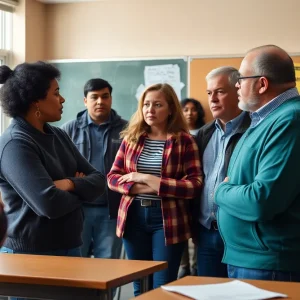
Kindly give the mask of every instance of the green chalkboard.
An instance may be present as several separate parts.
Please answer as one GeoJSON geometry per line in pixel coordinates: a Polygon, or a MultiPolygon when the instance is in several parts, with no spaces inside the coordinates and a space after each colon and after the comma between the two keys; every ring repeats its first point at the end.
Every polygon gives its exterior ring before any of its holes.
{"type": "Polygon", "coordinates": [[[60,91],[65,100],[62,119],[54,124],[58,126],[76,117],[77,113],[85,108],[83,101],[84,96],[83,91],[84,84],[91,78],[102,78],[108,81],[112,85],[113,89],[112,95],[113,99],[113,103],[112,107],[125,119],[129,120],[131,116],[136,110],[138,101],[137,97],[144,86],[148,83],[156,80],[165,82],[171,80],[178,88],[178,75],[182,87],[177,89],[178,94],[181,99],[187,96],[187,59],[183,56],[182,58],[164,59],[156,59],[113,61],[94,61],[90,62],[52,61],[52,64],[56,66],[61,72],[61,80],[59,81],[60,91]]]}

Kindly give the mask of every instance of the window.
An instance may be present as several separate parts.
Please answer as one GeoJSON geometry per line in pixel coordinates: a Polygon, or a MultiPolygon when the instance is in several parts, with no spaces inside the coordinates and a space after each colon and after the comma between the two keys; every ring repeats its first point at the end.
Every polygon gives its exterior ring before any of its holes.
{"type": "MultiPolygon", "coordinates": [[[[4,9],[0,1],[0,65],[6,64],[8,65],[10,64],[10,60],[12,45],[12,13],[8,11],[4,11],[4,9]]],[[[7,126],[9,121],[7,117],[5,117],[0,108],[0,135],[7,126]]]]}

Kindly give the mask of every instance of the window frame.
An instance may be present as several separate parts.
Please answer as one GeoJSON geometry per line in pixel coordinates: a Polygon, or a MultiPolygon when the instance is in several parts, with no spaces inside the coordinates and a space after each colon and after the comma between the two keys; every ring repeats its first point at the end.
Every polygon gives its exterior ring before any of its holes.
{"type": "MultiPolygon", "coordinates": [[[[13,17],[11,12],[0,10],[0,31],[1,29],[0,36],[0,60],[1,64],[0,65],[4,64],[10,66],[11,66],[12,59],[12,44],[13,32],[12,23],[13,17]]],[[[10,118],[5,115],[2,111],[0,106],[0,134],[2,134],[5,129],[6,129],[10,122],[10,118]]]]}

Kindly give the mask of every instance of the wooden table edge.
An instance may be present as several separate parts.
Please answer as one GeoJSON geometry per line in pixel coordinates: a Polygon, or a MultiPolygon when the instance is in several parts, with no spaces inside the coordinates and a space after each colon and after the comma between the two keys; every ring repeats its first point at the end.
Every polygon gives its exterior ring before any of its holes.
{"type": "Polygon", "coordinates": [[[104,290],[120,286],[150,275],[155,272],[160,271],[167,268],[167,262],[157,262],[157,265],[146,268],[147,269],[137,271],[124,276],[122,276],[103,282],[96,281],[91,280],[87,281],[83,281],[80,279],[73,279],[67,278],[65,279],[52,277],[44,278],[32,276],[28,277],[27,276],[7,275],[0,274],[0,282],[19,284],[45,285],[50,286],[73,287],[104,290]]]}

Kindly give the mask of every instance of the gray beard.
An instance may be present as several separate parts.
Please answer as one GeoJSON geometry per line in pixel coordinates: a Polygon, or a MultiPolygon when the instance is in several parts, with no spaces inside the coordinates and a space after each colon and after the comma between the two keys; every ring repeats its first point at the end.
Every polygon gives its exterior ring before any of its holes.
{"type": "Polygon", "coordinates": [[[257,107],[259,107],[259,101],[258,99],[254,99],[247,102],[247,103],[240,101],[239,100],[238,106],[241,110],[251,112],[253,112],[257,110],[257,107]]]}

